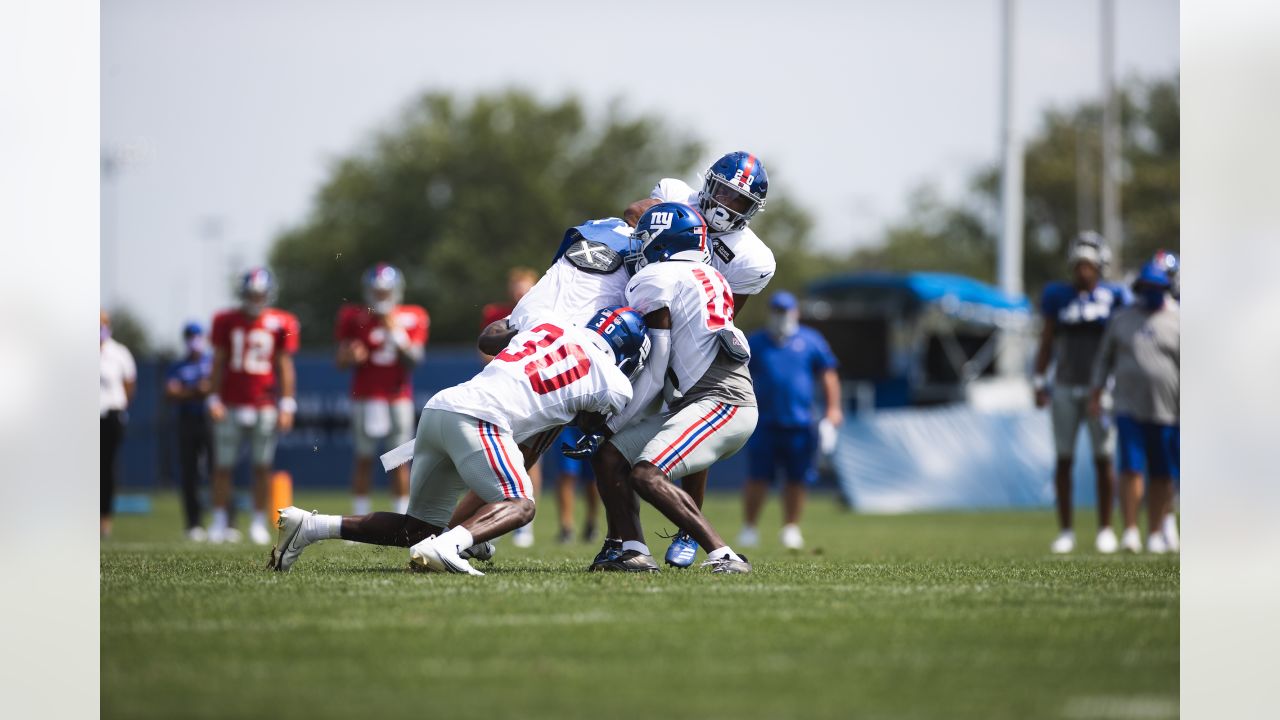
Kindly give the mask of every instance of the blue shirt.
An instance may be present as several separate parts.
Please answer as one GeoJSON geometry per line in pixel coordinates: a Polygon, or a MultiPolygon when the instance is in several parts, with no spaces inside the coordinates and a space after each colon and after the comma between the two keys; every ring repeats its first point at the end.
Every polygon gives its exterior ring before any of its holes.
{"type": "MultiPolygon", "coordinates": [[[[201,380],[209,378],[211,373],[212,359],[210,353],[204,353],[194,359],[189,355],[170,365],[167,375],[167,380],[177,380],[184,389],[194,389],[201,380]]],[[[205,408],[205,403],[203,399],[198,398],[176,402],[178,415],[203,415],[205,408]]]]}
{"type": "Polygon", "coordinates": [[[748,340],[752,355],[749,365],[757,401],[760,424],[787,427],[807,427],[815,421],[813,408],[819,375],[825,371],[837,367],[837,361],[828,344],[819,332],[805,326],[800,326],[797,333],[779,344],[764,330],[757,330],[748,340]]]}
{"type": "Polygon", "coordinates": [[[1091,291],[1079,290],[1069,283],[1054,282],[1045,287],[1041,302],[1041,311],[1044,317],[1055,321],[1054,345],[1055,383],[1074,386],[1089,385],[1094,359],[1100,346],[1104,330],[1113,313],[1121,307],[1131,304],[1132,299],[1128,289],[1115,283],[1101,282],[1091,291]]]}

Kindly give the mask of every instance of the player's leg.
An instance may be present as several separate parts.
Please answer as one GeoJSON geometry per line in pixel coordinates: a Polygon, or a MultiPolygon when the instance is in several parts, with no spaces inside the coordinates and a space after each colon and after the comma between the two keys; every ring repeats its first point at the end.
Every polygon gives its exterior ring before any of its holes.
{"type": "Polygon", "coordinates": [[[685,477],[681,479],[680,484],[687,494],[693,499],[697,506],[702,509],[705,498],[705,494],[709,476],[709,468],[685,477]]]}
{"type": "Polygon", "coordinates": [[[589,471],[584,466],[584,484],[583,482],[584,504],[586,508],[586,519],[581,538],[583,543],[589,543],[595,540],[599,526],[600,500],[594,477],[589,475],[589,471]]]}
{"type": "MultiPolygon", "coordinates": [[[[750,565],[732,550],[705,517],[689,495],[669,481],[672,476],[681,477],[695,473],[736,452],[743,447],[755,428],[757,417],[756,407],[738,406],[710,399],[691,403],[670,417],[641,452],[628,477],[628,482],[639,496],[652,505],[669,520],[688,532],[708,553],[708,565],[718,572],[749,572],[750,565]]],[[[628,556],[625,551],[618,561],[623,561],[628,556]]]]}
{"type": "MultiPolygon", "coordinates": [[[[514,546],[522,548],[532,547],[534,543],[534,529],[530,518],[530,522],[517,527],[513,534],[512,541],[514,546]]],[[[542,465],[540,461],[535,461],[531,466],[525,469],[530,481],[531,491],[531,497],[537,497],[541,495],[542,479],[542,465]]]]}
{"type": "Polygon", "coordinates": [[[633,423],[611,437],[592,458],[591,466],[607,520],[607,532],[601,549],[588,570],[601,570],[625,553],[642,558],[636,562],[645,570],[657,569],[644,542],[639,513],[639,499],[628,480],[633,461],[668,421],[670,414],[657,414],[633,423]],[[648,563],[644,563],[643,558],[649,558],[648,563]]]}
{"type": "MultiPolygon", "coordinates": [[[[391,403],[392,428],[388,443],[388,447],[395,447],[412,439],[415,428],[414,420],[415,406],[411,398],[402,398],[391,403]]],[[[402,465],[389,472],[390,490],[394,512],[404,515],[407,511],[409,502],[410,486],[409,466],[402,465]]]]}
{"type": "MultiPolygon", "coordinates": [[[[357,399],[351,402],[351,427],[354,456],[351,483],[352,497],[352,514],[363,515],[370,513],[371,506],[369,495],[371,491],[373,459],[378,441],[367,433],[365,419],[367,414],[366,401],[357,399]]],[[[392,448],[400,443],[393,443],[392,448]]]]}
{"type": "Polygon", "coordinates": [[[1141,552],[1141,536],[1138,526],[1138,513],[1143,499],[1143,475],[1146,468],[1144,444],[1140,428],[1134,419],[1119,414],[1115,419],[1117,435],[1117,447],[1116,452],[1120,475],[1120,486],[1119,490],[1122,520],[1125,526],[1120,541],[1121,548],[1132,552],[1141,552]]]}
{"type": "Polygon", "coordinates": [[[1056,459],[1054,475],[1055,502],[1060,532],[1051,545],[1051,553],[1071,553],[1075,547],[1075,536],[1073,526],[1073,494],[1072,471],[1076,438],[1083,417],[1081,403],[1074,388],[1066,386],[1055,386],[1052,391],[1051,406],[1051,421],[1053,430],[1056,459]]]}
{"type": "MultiPolygon", "coordinates": [[[[671,542],[665,554],[665,562],[675,567],[688,567],[696,559],[697,543],[693,538],[690,533],[683,529],[678,529],[671,542]]],[[[709,468],[682,478],[680,486],[691,497],[698,508],[702,509],[709,473],[709,468]]]]}
{"type": "Polygon", "coordinates": [[[739,545],[749,548],[757,547],[759,543],[757,526],[763,507],[766,502],[770,485],[777,475],[777,460],[776,435],[772,427],[756,427],[746,446],[748,457],[748,476],[743,490],[744,524],[738,539],[739,545]]]}
{"type": "MultiPolygon", "coordinates": [[[[570,543],[573,537],[574,523],[574,498],[577,480],[584,462],[560,455],[555,457],[552,466],[558,468],[556,489],[559,529],[558,541],[562,544],[570,543]]],[[[573,427],[567,427],[560,435],[560,441],[570,446],[576,444],[581,437],[581,431],[573,427]]]]}
{"type": "Polygon", "coordinates": [[[1172,486],[1166,506],[1162,529],[1167,547],[1172,552],[1180,552],[1180,542],[1177,517],[1177,497],[1180,490],[1180,425],[1171,425],[1165,431],[1165,435],[1162,441],[1167,455],[1172,486]]]}
{"type": "Polygon", "coordinates": [[[1154,423],[1141,423],[1144,437],[1149,478],[1147,497],[1148,511],[1148,530],[1147,551],[1157,554],[1163,554],[1171,550],[1164,531],[1164,523],[1170,507],[1173,493],[1173,471],[1177,461],[1172,452],[1174,445],[1171,426],[1165,426],[1154,423]]]}
{"type": "Polygon", "coordinates": [[[100,419],[100,537],[105,538],[110,536],[112,529],[113,506],[116,486],[117,458],[118,450],[123,438],[123,423],[119,412],[111,411],[100,419]]]}
{"type": "Polygon", "coordinates": [[[239,541],[239,532],[230,526],[230,510],[233,490],[232,475],[243,433],[236,419],[236,407],[229,406],[223,419],[214,424],[214,468],[211,481],[211,498],[212,510],[209,531],[209,540],[215,543],[239,541]]]}
{"type": "Polygon", "coordinates": [[[816,427],[789,428],[785,434],[785,444],[782,455],[786,478],[782,495],[783,515],[783,525],[780,536],[781,545],[790,550],[797,551],[803,548],[804,540],[799,526],[808,489],[817,479],[816,459],[818,448],[817,432],[816,427]]]}
{"type": "Polygon", "coordinates": [[[271,543],[271,534],[267,525],[267,506],[269,494],[270,481],[274,468],[274,459],[279,432],[278,427],[278,410],[273,406],[259,407],[251,439],[251,456],[253,467],[253,485],[252,489],[253,513],[250,525],[250,539],[254,544],[265,545],[271,543]]]}
{"type": "Polygon", "coordinates": [[[1097,417],[1087,416],[1087,424],[1094,461],[1098,515],[1098,531],[1095,542],[1096,551],[1106,554],[1114,553],[1118,548],[1118,540],[1112,526],[1116,482],[1113,458],[1115,453],[1116,437],[1115,424],[1110,419],[1110,396],[1103,396],[1103,416],[1097,417]]]}
{"type": "Polygon", "coordinates": [[[181,490],[184,518],[184,531],[189,539],[199,541],[205,538],[201,525],[198,493],[201,435],[204,428],[203,418],[183,415],[179,417],[178,427],[179,441],[179,455],[181,490]]]}

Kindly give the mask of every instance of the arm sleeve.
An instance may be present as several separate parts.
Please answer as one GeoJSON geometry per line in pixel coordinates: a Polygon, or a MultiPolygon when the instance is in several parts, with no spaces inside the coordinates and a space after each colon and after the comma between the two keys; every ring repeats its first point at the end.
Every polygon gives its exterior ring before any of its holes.
{"type": "Polygon", "coordinates": [[[1048,285],[1044,290],[1041,297],[1040,306],[1040,312],[1045,317],[1056,317],[1058,310],[1054,301],[1053,285],[1048,285]]]}
{"type": "Polygon", "coordinates": [[[813,343],[814,367],[815,371],[823,371],[838,368],[838,361],[824,337],[815,330],[811,336],[813,343]]]}
{"type": "Polygon", "coordinates": [[[627,304],[639,311],[641,315],[646,315],[659,309],[671,307],[676,284],[659,282],[655,274],[642,271],[627,289],[625,295],[627,304]]]}
{"type": "Polygon", "coordinates": [[[650,354],[640,376],[633,383],[632,397],[625,407],[610,418],[607,424],[610,430],[616,432],[630,424],[631,420],[662,391],[670,357],[670,330],[662,329],[650,329],[649,333],[651,344],[650,354]]]}

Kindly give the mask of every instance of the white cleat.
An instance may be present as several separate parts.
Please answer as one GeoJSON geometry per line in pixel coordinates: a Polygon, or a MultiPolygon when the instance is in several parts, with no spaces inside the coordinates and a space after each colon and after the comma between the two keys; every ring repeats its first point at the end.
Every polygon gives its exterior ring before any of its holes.
{"type": "Polygon", "coordinates": [[[312,542],[302,530],[305,519],[313,514],[293,506],[279,509],[277,544],[272,549],[267,568],[274,571],[287,572],[296,561],[304,548],[312,542]]]}
{"type": "Polygon", "coordinates": [[[1140,553],[1142,549],[1141,539],[1138,528],[1132,527],[1125,529],[1121,537],[1120,544],[1122,549],[1132,553],[1140,553]]]}
{"type": "Polygon", "coordinates": [[[740,533],[736,544],[746,548],[755,548],[759,546],[759,534],[755,527],[748,527],[744,526],[740,533]]]}
{"type": "Polygon", "coordinates": [[[252,543],[256,545],[268,545],[271,541],[270,533],[265,523],[251,523],[249,531],[249,535],[252,543]]]}
{"type": "Polygon", "coordinates": [[[233,527],[227,527],[225,528],[213,528],[208,531],[208,540],[211,544],[232,543],[237,543],[241,542],[242,538],[240,531],[233,527]]]}
{"type": "Polygon", "coordinates": [[[802,534],[799,527],[794,524],[786,524],[782,529],[780,535],[780,541],[784,548],[794,551],[799,551],[803,549],[804,542],[802,534]]]}
{"type": "Polygon", "coordinates": [[[1163,535],[1161,532],[1154,532],[1149,535],[1147,542],[1147,551],[1156,555],[1166,554],[1169,550],[1163,535]]]}
{"type": "Polygon", "coordinates": [[[1098,552],[1104,554],[1113,554],[1118,550],[1119,546],[1118,540],[1113,530],[1109,527],[1105,527],[1100,529],[1095,540],[1095,547],[1098,552]]]}
{"type": "Polygon", "coordinates": [[[484,542],[475,544],[459,552],[459,557],[469,560],[473,559],[481,561],[490,561],[496,553],[496,545],[491,541],[484,542]]]}
{"type": "Polygon", "coordinates": [[[1177,519],[1174,513],[1170,513],[1165,516],[1162,526],[1162,531],[1167,548],[1169,552],[1178,553],[1180,550],[1180,540],[1177,519]]]}
{"type": "Polygon", "coordinates": [[[186,537],[188,541],[199,543],[203,543],[209,541],[209,535],[203,527],[195,526],[186,531],[186,537]]]}
{"type": "Polygon", "coordinates": [[[1073,552],[1075,548],[1075,535],[1073,530],[1062,530],[1051,545],[1050,551],[1055,554],[1067,554],[1073,552]]]}
{"type": "Polygon", "coordinates": [[[513,534],[513,546],[520,548],[528,548],[533,546],[534,542],[534,535],[532,525],[525,525],[515,530],[513,534]]]}
{"type": "Polygon", "coordinates": [[[450,547],[438,542],[436,536],[432,535],[410,548],[410,562],[411,568],[435,572],[463,574],[478,576],[485,575],[471,566],[469,562],[458,554],[456,547],[450,547]]]}

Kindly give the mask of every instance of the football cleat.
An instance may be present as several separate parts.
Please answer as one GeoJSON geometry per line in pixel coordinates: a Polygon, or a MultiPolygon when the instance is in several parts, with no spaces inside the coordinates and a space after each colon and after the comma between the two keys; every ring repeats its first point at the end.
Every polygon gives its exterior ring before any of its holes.
{"type": "Polygon", "coordinates": [[[1147,541],[1147,551],[1153,554],[1164,554],[1168,552],[1168,548],[1163,532],[1157,531],[1150,534],[1147,541]]]}
{"type": "Polygon", "coordinates": [[[651,556],[635,550],[625,550],[612,559],[596,563],[591,566],[590,570],[597,572],[659,572],[660,568],[651,556]]]}
{"type": "Polygon", "coordinates": [[[739,535],[738,540],[738,544],[743,547],[752,548],[759,546],[759,535],[757,529],[751,526],[744,526],[739,535]]]}
{"type": "Polygon", "coordinates": [[[467,560],[461,557],[455,548],[438,543],[436,535],[432,535],[410,548],[410,564],[412,569],[423,569],[432,572],[463,574],[483,577],[484,573],[473,568],[467,560]]]}
{"type": "Polygon", "coordinates": [[[665,556],[665,563],[671,566],[681,568],[686,568],[692,565],[697,555],[698,544],[687,532],[680,530],[673,538],[665,556]]]}
{"type": "Polygon", "coordinates": [[[271,539],[269,531],[265,523],[251,523],[249,531],[250,538],[253,544],[258,545],[265,545],[269,544],[271,539]]]}
{"type": "Polygon", "coordinates": [[[784,548],[793,551],[799,551],[803,549],[804,541],[800,528],[794,524],[786,524],[782,529],[780,533],[780,541],[784,548]]]}
{"type": "Polygon", "coordinates": [[[700,567],[705,567],[710,569],[713,574],[745,574],[751,572],[752,567],[745,555],[739,555],[736,559],[731,556],[721,558],[713,560],[709,559],[701,563],[700,567]]]}
{"type": "Polygon", "coordinates": [[[276,545],[272,548],[267,568],[281,572],[288,572],[305,547],[312,543],[302,531],[305,519],[316,512],[308,512],[294,506],[279,509],[279,518],[277,522],[278,534],[276,545]]]}
{"type": "Polygon", "coordinates": [[[1119,546],[1117,538],[1113,530],[1109,527],[1103,527],[1098,533],[1095,542],[1095,547],[1098,552],[1104,554],[1112,554],[1116,552],[1119,546]]]}
{"type": "Polygon", "coordinates": [[[520,527],[515,530],[512,535],[512,541],[514,546],[518,548],[528,548],[534,546],[534,533],[531,523],[520,527]]]}
{"type": "Polygon", "coordinates": [[[1063,530],[1055,539],[1051,545],[1050,551],[1055,554],[1065,554],[1073,552],[1075,548],[1075,533],[1071,530],[1063,530]]]}
{"type": "Polygon", "coordinates": [[[491,561],[496,552],[496,547],[494,543],[490,541],[486,541],[481,543],[477,543],[459,552],[459,557],[469,560],[491,561]]]}
{"type": "Polygon", "coordinates": [[[595,571],[597,565],[615,559],[622,551],[622,542],[618,540],[605,538],[601,549],[597,554],[587,571],[595,571]]]}
{"type": "Polygon", "coordinates": [[[1136,553],[1140,553],[1142,550],[1141,538],[1137,527],[1131,527],[1124,530],[1121,537],[1120,544],[1123,549],[1129,552],[1136,553]]]}

